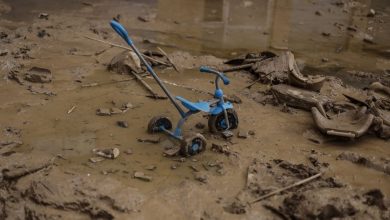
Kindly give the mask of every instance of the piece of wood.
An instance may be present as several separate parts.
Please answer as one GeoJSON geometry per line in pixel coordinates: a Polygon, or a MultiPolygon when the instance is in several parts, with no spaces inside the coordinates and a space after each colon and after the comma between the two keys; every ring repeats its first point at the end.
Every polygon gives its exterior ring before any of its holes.
{"type": "Polygon", "coordinates": [[[168,56],[167,54],[162,48],[158,47],[157,46],[158,51],[159,49],[161,53],[167,58],[169,62],[175,70],[179,73],[180,73],[180,72],[177,67],[168,56]]]}
{"type": "Polygon", "coordinates": [[[236,66],[229,68],[223,69],[221,72],[227,73],[225,72],[231,72],[239,70],[247,69],[251,67],[252,67],[253,64],[251,63],[247,64],[245,64],[237,66],[236,66]]]}
{"type": "Polygon", "coordinates": [[[75,105],[71,107],[72,108],[68,110],[67,113],[68,114],[72,113],[73,111],[76,107],[76,105],[75,105]]]}
{"type": "Polygon", "coordinates": [[[284,187],[269,193],[264,195],[260,197],[255,200],[252,201],[248,204],[253,204],[270,197],[274,195],[278,194],[294,187],[302,185],[311,181],[319,177],[324,173],[320,172],[312,176],[297,182],[293,184],[286,187],[284,187]]]}
{"type": "MultiPolygon", "coordinates": [[[[124,49],[131,51],[134,51],[131,48],[123,46],[106,41],[91,37],[87,36],[82,36],[88,39],[103,43],[110,45],[114,47],[116,47],[124,49]]],[[[153,61],[155,62],[166,66],[170,66],[170,65],[164,62],[158,60],[146,55],[141,53],[141,54],[144,58],[150,60],[148,61],[153,61]]]]}
{"type": "Polygon", "coordinates": [[[150,86],[150,85],[145,82],[142,78],[142,77],[138,75],[138,74],[133,71],[131,71],[131,72],[140,83],[145,87],[148,92],[150,92],[151,96],[147,96],[147,97],[151,97],[155,99],[165,99],[168,98],[164,96],[160,96],[155,92],[153,90],[150,86]]]}

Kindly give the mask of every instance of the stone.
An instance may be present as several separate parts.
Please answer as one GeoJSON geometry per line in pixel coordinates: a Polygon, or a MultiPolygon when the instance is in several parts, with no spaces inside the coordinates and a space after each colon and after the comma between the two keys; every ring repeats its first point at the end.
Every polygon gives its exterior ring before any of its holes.
{"type": "Polygon", "coordinates": [[[237,135],[238,139],[239,138],[245,139],[248,138],[248,131],[244,130],[239,130],[238,134],[237,135]]]}
{"type": "Polygon", "coordinates": [[[198,129],[204,129],[205,128],[205,124],[200,122],[199,122],[194,126],[198,129]]]}
{"type": "Polygon", "coordinates": [[[117,121],[117,125],[120,127],[124,128],[128,128],[128,123],[125,121],[117,121]]]}
{"type": "Polygon", "coordinates": [[[158,168],[156,167],[158,166],[153,165],[149,165],[145,167],[146,170],[153,171],[158,168]]]}
{"type": "Polygon", "coordinates": [[[142,180],[148,182],[152,181],[152,177],[150,176],[145,175],[143,172],[137,171],[134,173],[134,178],[142,180]]]}
{"type": "Polygon", "coordinates": [[[38,16],[38,18],[48,20],[49,14],[47,13],[40,13],[38,16]]]}
{"type": "Polygon", "coordinates": [[[376,15],[376,11],[374,9],[370,9],[369,13],[368,11],[367,17],[374,17],[376,15]]]}
{"type": "Polygon", "coordinates": [[[132,149],[128,148],[130,149],[125,150],[124,153],[128,155],[134,154],[133,153],[132,149]]]}
{"type": "Polygon", "coordinates": [[[89,158],[89,161],[93,163],[97,163],[105,160],[105,158],[99,157],[91,157],[93,158],[89,158]]]}
{"type": "Polygon", "coordinates": [[[112,115],[116,114],[120,114],[124,112],[120,109],[115,107],[111,107],[113,108],[110,108],[110,112],[112,115]]]}
{"type": "Polygon", "coordinates": [[[111,111],[109,109],[105,108],[99,108],[98,110],[97,108],[96,114],[100,116],[109,116],[111,115],[111,111]]]}
{"type": "Polygon", "coordinates": [[[228,130],[226,130],[221,133],[221,134],[223,138],[228,139],[232,137],[234,136],[232,135],[234,135],[232,131],[228,130]]]}
{"type": "Polygon", "coordinates": [[[194,173],[194,179],[202,183],[207,183],[208,178],[207,175],[201,172],[198,172],[194,173]]]}
{"type": "Polygon", "coordinates": [[[117,148],[109,148],[107,149],[93,149],[93,151],[96,155],[106,158],[110,159],[114,159],[118,157],[120,153],[120,150],[117,148]]]}

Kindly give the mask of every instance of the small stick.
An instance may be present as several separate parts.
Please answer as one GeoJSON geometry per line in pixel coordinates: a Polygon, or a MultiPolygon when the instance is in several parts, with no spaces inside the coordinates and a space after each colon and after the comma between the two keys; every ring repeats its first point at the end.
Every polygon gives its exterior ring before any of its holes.
{"type": "Polygon", "coordinates": [[[73,107],[67,111],[67,114],[69,114],[73,112],[73,111],[76,107],[76,105],[73,105],[75,106],[71,106],[73,107]]]}
{"type": "MultiPolygon", "coordinates": [[[[123,46],[106,41],[102,40],[87,36],[82,36],[88,39],[103,43],[116,47],[124,49],[131,51],[132,51],[132,49],[128,47],[123,46]]],[[[170,66],[170,65],[166,63],[153,58],[144,54],[141,54],[143,57],[151,61],[153,61],[163,65],[170,66]]]]}
{"type": "Polygon", "coordinates": [[[179,73],[180,73],[180,72],[177,67],[168,56],[167,54],[162,48],[158,47],[157,46],[158,51],[159,49],[161,53],[167,58],[169,62],[175,70],[179,73]]]}
{"type": "MultiPolygon", "coordinates": [[[[115,81],[106,82],[98,83],[97,82],[86,84],[81,85],[82,88],[93,87],[97,86],[113,84],[118,83],[131,81],[137,78],[133,77],[131,79],[127,79],[115,81]]],[[[150,74],[146,73],[143,73],[145,74],[138,74],[142,76],[140,77],[144,77],[150,74]]]]}
{"type": "Polygon", "coordinates": [[[150,92],[152,96],[146,96],[149,97],[153,97],[155,99],[164,99],[167,97],[160,96],[156,93],[153,90],[150,86],[150,85],[145,82],[138,74],[133,71],[131,71],[131,72],[139,82],[141,82],[142,85],[150,92]]]}
{"type": "Polygon", "coordinates": [[[249,68],[254,64],[250,63],[249,64],[245,64],[237,66],[236,66],[222,70],[221,72],[225,72],[223,73],[230,72],[240,70],[249,68]]]}
{"type": "Polygon", "coordinates": [[[312,176],[297,182],[293,184],[286,187],[282,188],[279,189],[262,196],[253,201],[249,202],[249,204],[253,204],[258,202],[262,200],[272,196],[280,193],[294,187],[304,184],[313,180],[319,177],[324,173],[320,172],[312,176]]]}

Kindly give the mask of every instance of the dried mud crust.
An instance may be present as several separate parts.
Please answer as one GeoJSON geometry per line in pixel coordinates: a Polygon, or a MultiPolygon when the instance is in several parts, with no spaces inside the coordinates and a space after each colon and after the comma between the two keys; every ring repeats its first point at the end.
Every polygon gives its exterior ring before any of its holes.
{"type": "Polygon", "coordinates": [[[363,191],[355,190],[351,190],[349,186],[332,177],[321,177],[304,185],[296,187],[267,199],[251,204],[257,198],[273,191],[314,175],[319,172],[326,170],[327,164],[321,163],[314,157],[310,155],[309,159],[313,166],[301,164],[295,164],[279,159],[268,161],[259,160],[255,159],[249,166],[246,186],[237,196],[232,203],[225,206],[225,211],[234,214],[240,214],[251,213],[256,206],[259,205],[281,219],[323,219],[342,218],[365,219],[369,218],[380,219],[388,219],[390,204],[383,194],[379,189],[374,189],[363,191]]]}

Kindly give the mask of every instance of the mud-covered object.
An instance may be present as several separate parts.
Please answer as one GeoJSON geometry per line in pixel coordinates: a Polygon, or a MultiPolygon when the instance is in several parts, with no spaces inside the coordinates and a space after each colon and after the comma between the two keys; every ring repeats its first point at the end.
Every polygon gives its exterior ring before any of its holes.
{"type": "Polygon", "coordinates": [[[288,57],[286,53],[284,53],[279,56],[273,57],[256,63],[252,65],[252,67],[250,71],[254,73],[264,80],[261,81],[264,83],[280,84],[281,83],[288,83],[288,57]]]}
{"type": "Polygon", "coordinates": [[[24,79],[30,82],[37,83],[48,83],[52,81],[52,74],[50,70],[45,68],[37,67],[32,67],[31,69],[27,71],[24,77],[24,79]]]}
{"type": "MultiPolygon", "coordinates": [[[[322,105],[326,105],[326,104],[331,102],[330,98],[319,93],[302,89],[287,85],[283,84],[278,84],[280,85],[275,85],[271,87],[271,91],[274,96],[278,101],[279,103],[284,104],[284,103],[290,106],[310,111],[312,107],[322,108],[322,105]]],[[[321,110],[322,113],[325,110],[321,110]]]]}
{"type": "Polygon", "coordinates": [[[317,127],[322,133],[335,136],[351,138],[357,138],[367,133],[369,129],[373,122],[374,115],[367,113],[367,108],[363,107],[357,110],[349,110],[339,114],[332,116],[328,117],[322,113],[316,107],[312,107],[312,114],[314,122],[317,127]]]}
{"type": "Polygon", "coordinates": [[[138,73],[142,71],[141,67],[141,63],[140,60],[134,52],[126,50],[113,57],[108,66],[108,70],[113,71],[120,74],[127,74],[131,73],[131,71],[138,73]]]}
{"type": "Polygon", "coordinates": [[[313,75],[309,75],[305,76],[301,73],[296,62],[293,54],[289,51],[286,52],[286,53],[288,61],[288,75],[289,83],[292,85],[310,90],[315,91],[320,91],[324,83],[326,78],[322,76],[313,75]]]}

